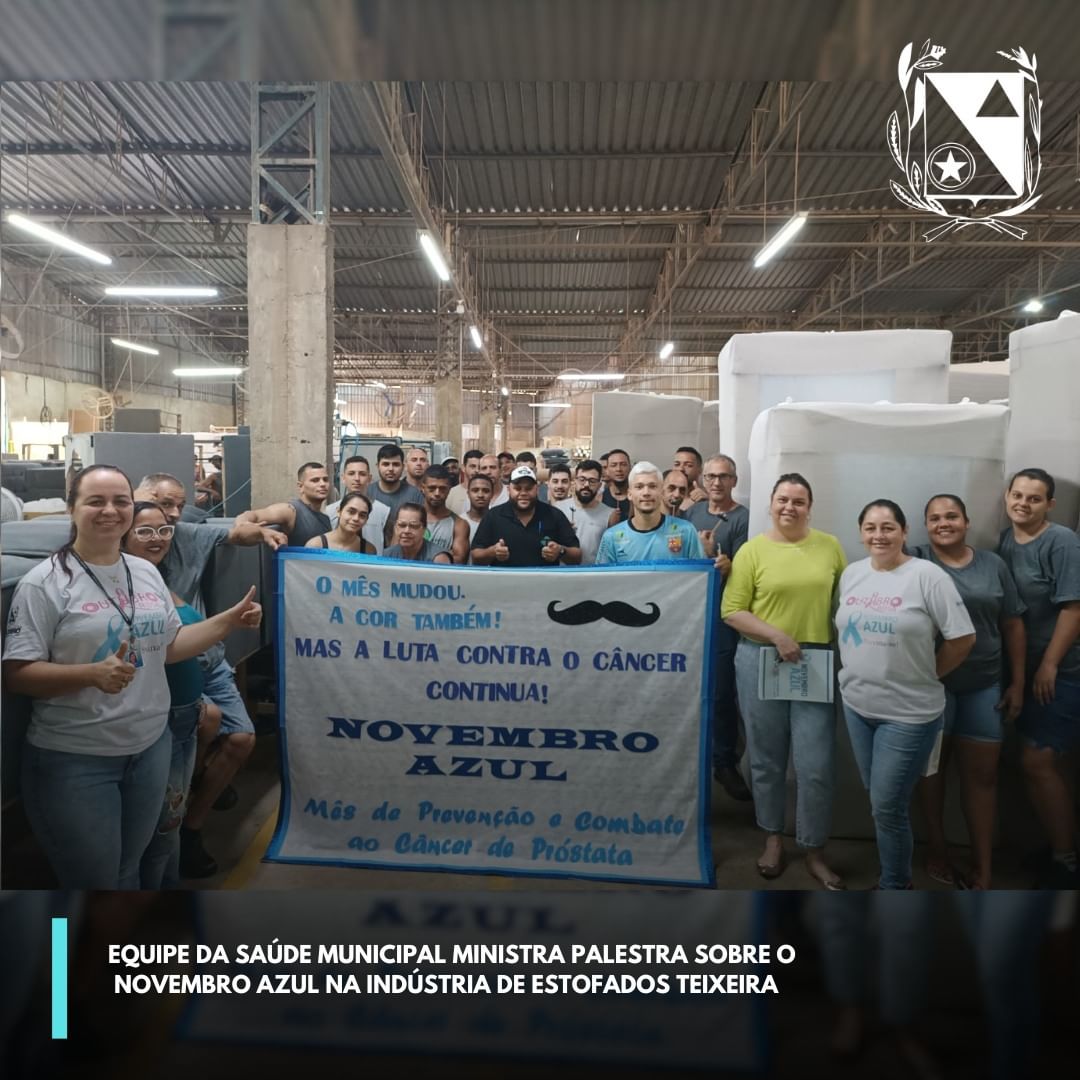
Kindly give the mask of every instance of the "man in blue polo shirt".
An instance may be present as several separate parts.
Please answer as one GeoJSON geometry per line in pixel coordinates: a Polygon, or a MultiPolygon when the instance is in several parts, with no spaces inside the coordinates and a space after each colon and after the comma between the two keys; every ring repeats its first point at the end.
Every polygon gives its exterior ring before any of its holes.
{"type": "Polygon", "coordinates": [[[536,474],[530,466],[520,465],[513,470],[510,480],[508,501],[490,509],[479,524],[471,544],[473,564],[508,567],[541,567],[561,564],[580,565],[582,555],[579,540],[566,516],[548,503],[539,502],[536,474]]]}
{"type": "Polygon", "coordinates": [[[702,559],[706,558],[697,530],[689,522],[665,514],[662,499],[662,477],[659,469],[651,462],[640,462],[629,472],[627,492],[632,512],[627,520],[608,528],[601,539],[596,558],[596,565],[626,564],[683,559],[702,559]]]}

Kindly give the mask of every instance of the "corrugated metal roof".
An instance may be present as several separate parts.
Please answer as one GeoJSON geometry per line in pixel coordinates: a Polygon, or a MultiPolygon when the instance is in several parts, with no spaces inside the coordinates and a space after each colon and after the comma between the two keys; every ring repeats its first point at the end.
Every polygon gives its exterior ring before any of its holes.
{"type": "MultiPolygon", "coordinates": [[[[480,315],[503,325],[517,348],[540,356],[585,355],[612,349],[653,295],[663,261],[679,235],[674,222],[635,224],[635,214],[691,211],[699,230],[710,207],[723,204],[726,169],[738,149],[746,155],[745,133],[763,85],[755,82],[538,82],[408,83],[407,92],[420,115],[431,191],[453,223],[478,285],[480,315]],[[550,222],[553,211],[569,218],[579,210],[594,217],[584,224],[550,222]],[[537,313],[547,325],[533,327],[509,322],[520,314],[537,313]],[[596,222],[600,210],[619,213],[618,220],[596,222]],[[523,216],[491,222],[490,212],[523,216]],[[604,325],[580,325],[591,314],[604,325]]],[[[36,244],[3,225],[0,238],[14,259],[40,265],[47,256],[52,280],[93,304],[101,301],[101,286],[134,278],[157,281],[206,280],[222,287],[224,303],[246,304],[249,87],[240,83],[130,84],[0,85],[0,141],[52,145],[49,153],[7,153],[0,174],[0,200],[14,206],[49,207],[64,219],[74,206],[99,209],[97,219],[78,211],[64,227],[88,243],[107,246],[116,261],[104,271],[36,244]],[[160,145],[161,154],[58,153],[56,144],[111,143],[160,145]]],[[[895,220],[901,208],[887,188],[896,171],[884,145],[885,120],[900,98],[895,82],[815,84],[798,127],[798,196],[811,221],[790,250],[763,270],[751,266],[764,229],[753,218],[765,205],[770,215],[764,233],[772,236],[795,200],[796,138],[793,127],[718,235],[674,291],[671,316],[681,337],[717,338],[743,313],[786,319],[807,306],[883,216],[895,220]],[[850,212],[850,220],[832,220],[829,211],[850,212]]],[[[434,314],[441,294],[418,248],[414,225],[385,219],[404,212],[405,201],[366,127],[356,85],[334,84],[331,97],[332,203],[349,217],[335,225],[337,309],[434,314]]],[[[886,280],[817,325],[862,312],[965,313],[979,300],[1004,305],[1003,281],[1020,269],[1023,288],[1038,289],[1038,262],[1025,245],[975,249],[947,237],[928,260],[920,236],[909,246],[908,223],[901,219],[880,259],[886,280]]],[[[1046,155],[1041,210],[1076,204],[1075,117],[1080,111],[1080,84],[1047,83],[1043,87],[1046,155]]],[[[408,324],[379,338],[379,348],[434,350],[434,316],[427,327],[408,324]]],[[[1066,284],[1080,276],[1080,259],[1064,248],[1044,262],[1043,289],[1066,284]]],[[[874,252],[856,262],[857,285],[872,281],[874,252]]],[[[1057,228],[1049,236],[1080,238],[1080,228],[1057,228]]],[[[505,346],[511,369],[520,354],[505,346]]]]}

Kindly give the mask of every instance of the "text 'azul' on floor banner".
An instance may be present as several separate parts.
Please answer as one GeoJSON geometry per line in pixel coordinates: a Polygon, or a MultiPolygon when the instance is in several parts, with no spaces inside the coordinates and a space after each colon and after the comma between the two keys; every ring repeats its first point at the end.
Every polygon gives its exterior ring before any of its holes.
{"type": "Polygon", "coordinates": [[[708,563],[664,563],[642,568],[521,570],[454,567],[288,549],[278,553],[277,642],[283,766],[282,806],[268,858],[278,861],[708,885],[714,881],[708,826],[711,666],[710,617],[715,611],[714,572],[708,563]]]}

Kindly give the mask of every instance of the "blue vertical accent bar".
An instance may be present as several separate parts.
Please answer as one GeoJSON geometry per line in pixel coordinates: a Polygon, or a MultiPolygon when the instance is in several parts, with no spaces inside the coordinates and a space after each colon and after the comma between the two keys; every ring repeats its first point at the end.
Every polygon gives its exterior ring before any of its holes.
{"type": "Polygon", "coordinates": [[[52,918],[51,961],[52,1008],[51,1009],[52,1039],[67,1039],[68,1035],[68,918],[52,918]]]}

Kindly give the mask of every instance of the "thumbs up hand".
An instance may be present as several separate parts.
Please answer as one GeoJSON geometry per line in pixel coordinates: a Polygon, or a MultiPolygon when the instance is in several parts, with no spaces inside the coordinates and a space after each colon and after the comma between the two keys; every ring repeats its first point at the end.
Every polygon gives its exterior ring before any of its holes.
{"type": "Polygon", "coordinates": [[[228,611],[230,621],[234,628],[256,628],[260,625],[262,616],[262,606],[253,599],[256,593],[256,587],[252,585],[242,600],[228,611]]]}
{"type": "Polygon", "coordinates": [[[125,638],[115,654],[110,654],[103,660],[94,665],[95,670],[94,685],[101,691],[108,694],[117,694],[129,685],[134,677],[137,668],[126,660],[130,650],[130,643],[125,638]]]}

